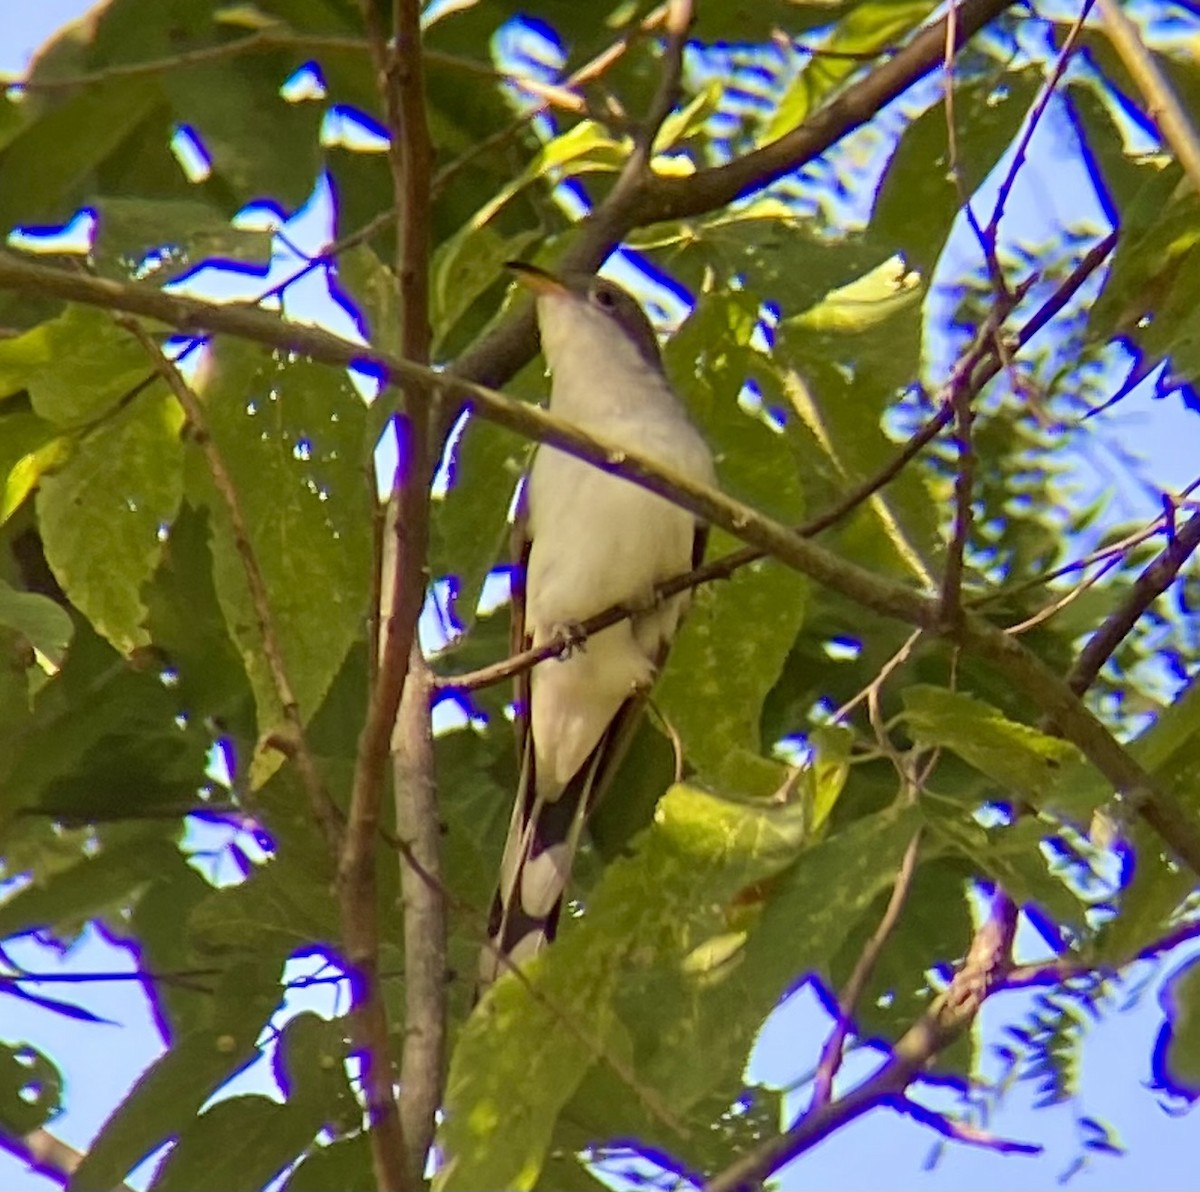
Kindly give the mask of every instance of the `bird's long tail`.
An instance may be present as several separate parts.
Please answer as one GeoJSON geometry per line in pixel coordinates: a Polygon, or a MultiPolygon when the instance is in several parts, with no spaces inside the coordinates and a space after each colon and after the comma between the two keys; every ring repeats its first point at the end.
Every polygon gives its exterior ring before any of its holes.
{"type": "Polygon", "coordinates": [[[555,937],[570,873],[587,821],[625,754],[643,700],[635,695],[625,702],[579,770],[555,797],[539,796],[531,734],[526,735],[519,787],[500,868],[500,879],[490,907],[487,942],[480,955],[477,996],[481,996],[503,971],[528,959],[555,937]]]}

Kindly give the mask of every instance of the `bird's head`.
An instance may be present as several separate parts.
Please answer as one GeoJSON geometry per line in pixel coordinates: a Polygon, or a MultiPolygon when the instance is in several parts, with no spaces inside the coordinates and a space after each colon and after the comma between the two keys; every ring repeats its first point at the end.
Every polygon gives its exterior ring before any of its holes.
{"type": "Polygon", "coordinates": [[[590,273],[571,272],[558,276],[531,264],[512,262],[508,265],[520,283],[535,294],[543,351],[551,371],[557,374],[568,361],[578,361],[580,367],[600,366],[649,368],[661,374],[663,368],[657,337],[641,306],[628,292],[610,280],[590,273]]]}

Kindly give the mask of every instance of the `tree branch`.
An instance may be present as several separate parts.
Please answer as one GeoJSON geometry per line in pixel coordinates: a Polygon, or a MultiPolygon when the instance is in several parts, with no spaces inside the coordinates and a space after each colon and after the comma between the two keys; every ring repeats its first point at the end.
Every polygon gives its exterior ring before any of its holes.
{"type": "MultiPolygon", "coordinates": [[[[700,170],[684,179],[650,175],[638,187],[616,188],[580,223],[559,264],[564,269],[595,270],[631,229],[658,221],[704,214],[750,195],[820,155],[847,134],[868,121],[877,111],[942,62],[947,24],[944,19],[922,30],[902,49],[783,137],[724,165],[700,170]]],[[[521,303],[454,363],[455,375],[490,386],[501,386],[532,357],[535,347],[532,303],[521,303]]],[[[1012,0],[965,0],[957,10],[957,45],[961,45],[1012,5],[1012,0]]],[[[443,419],[443,432],[454,422],[443,419]]]]}
{"type": "Polygon", "coordinates": [[[910,888],[919,854],[922,833],[919,829],[913,836],[906,850],[884,914],[860,956],[838,1000],[838,1018],[834,1029],[822,1050],[815,1079],[811,1108],[820,1108],[830,1101],[834,1079],[842,1063],[845,1042],[852,1026],[857,1005],[881,953],[897,924],[910,888]]]}
{"type": "Polygon", "coordinates": [[[865,608],[956,641],[996,667],[1075,744],[1187,865],[1200,874],[1200,829],[1174,798],[1157,789],[1147,773],[1055,673],[1022,644],[975,613],[967,612],[959,625],[949,630],[939,622],[940,603],[903,584],[877,575],[796,534],[794,530],[713,489],[678,476],[625,446],[604,441],[553,415],[447,373],[441,373],[390,354],[372,351],[317,329],[283,323],[266,312],[202,302],[22,261],[10,252],[0,251],[0,289],[15,289],[141,314],[187,330],[202,328],[233,334],[341,366],[370,361],[394,380],[422,379],[435,389],[460,395],[478,415],[638,483],[865,608]]]}
{"type": "MultiPolygon", "coordinates": [[[[83,1161],[85,1153],[73,1147],[44,1128],[39,1128],[22,1135],[0,1126],[0,1148],[28,1167],[31,1172],[36,1172],[65,1188],[69,1183],[73,1174],[83,1161]]],[[[111,1192],[135,1192],[128,1183],[122,1182],[114,1186],[111,1192]]]]}
{"type": "Polygon", "coordinates": [[[1077,694],[1082,694],[1094,681],[1104,664],[1113,654],[1146,610],[1170,585],[1184,564],[1200,544],[1200,511],[1192,515],[1181,529],[1169,537],[1167,544],[1153,561],[1144,568],[1122,602],[1114,608],[1080,653],[1067,677],[1067,685],[1077,694]]]}
{"type": "Polygon", "coordinates": [[[270,596],[250,538],[237,489],[209,429],[205,407],[177,369],[137,320],[121,314],[115,320],[138,341],[156,370],[182,408],[192,428],[193,439],[201,449],[214,486],[226,509],[235,548],[241,561],[265,659],[288,730],[286,737],[276,734],[271,743],[295,761],[315,819],[335,857],[341,842],[341,824],[338,810],[321,777],[315,759],[308,744],[300,708],[290,682],[272,612],[270,596]]]}
{"type": "Polygon", "coordinates": [[[415,641],[393,740],[395,788],[396,834],[405,847],[399,851],[401,891],[404,910],[405,1016],[399,1103],[405,1139],[413,1157],[423,1163],[432,1145],[436,1111],[441,1103],[446,1062],[446,1034],[447,948],[446,901],[442,880],[441,847],[431,720],[432,675],[415,641]]]}
{"type": "Polygon", "coordinates": [[[880,1105],[891,1104],[925,1068],[932,1059],[969,1029],[985,998],[1001,984],[1007,972],[1016,925],[1016,911],[1007,899],[995,900],[987,920],[977,932],[965,962],[948,987],[898,1041],[883,1066],[840,1099],[815,1107],[801,1116],[789,1130],[748,1151],[707,1183],[703,1192],[757,1192],[766,1178],[810,1149],[838,1129],[880,1105]]]}
{"type": "Polygon", "coordinates": [[[1200,194],[1200,139],[1167,79],[1142,39],[1137,27],[1125,12],[1119,0],[1098,0],[1108,37],[1146,100],[1148,113],[1163,139],[1179,161],[1195,192],[1200,194]]]}

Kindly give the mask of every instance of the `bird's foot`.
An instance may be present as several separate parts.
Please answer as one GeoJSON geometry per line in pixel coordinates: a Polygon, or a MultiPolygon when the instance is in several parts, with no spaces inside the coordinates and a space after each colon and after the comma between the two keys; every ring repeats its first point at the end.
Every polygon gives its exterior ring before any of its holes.
{"type": "Polygon", "coordinates": [[[557,623],[553,629],[552,638],[562,643],[557,656],[558,660],[565,660],[577,651],[582,652],[586,650],[587,634],[581,622],[575,621],[557,623]]]}

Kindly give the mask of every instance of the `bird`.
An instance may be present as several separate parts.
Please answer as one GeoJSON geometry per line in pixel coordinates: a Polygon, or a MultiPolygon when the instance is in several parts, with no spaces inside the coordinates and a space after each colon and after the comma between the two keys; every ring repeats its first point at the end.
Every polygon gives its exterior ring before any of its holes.
{"type": "MultiPolygon", "coordinates": [[[[663,665],[688,603],[686,593],[656,601],[655,586],[700,565],[708,529],[696,516],[631,481],[544,444],[534,454],[514,519],[513,651],[542,645],[565,633],[571,638],[585,620],[618,604],[638,611],[518,676],[517,684],[518,786],[479,966],[477,997],[481,997],[504,969],[527,961],[555,936],[574,859],[588,820],[610,783],[630,743],[651,686],[663,665]]],[[[589,273],[554,274],[528,263],[509,263],[520,283],[533,292],[542,351],[550,374],[549,411],[608,441],[632,449],[694,482],[716,485],[713,454],[666,375],[655,330],[635,298],[611,280],[589,273]]]]}

